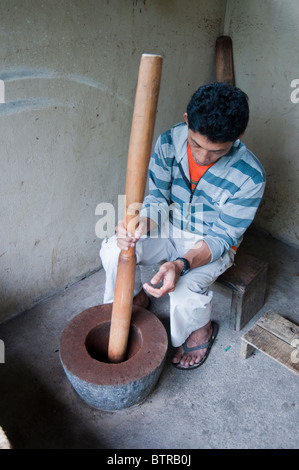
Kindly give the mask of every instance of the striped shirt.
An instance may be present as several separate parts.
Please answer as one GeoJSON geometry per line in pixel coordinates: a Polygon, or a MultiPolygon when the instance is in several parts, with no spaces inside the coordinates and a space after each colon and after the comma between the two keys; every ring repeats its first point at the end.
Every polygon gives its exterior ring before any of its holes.
{"type": "Polygon", "coordinates": [[[240,140],[236,141],[227,154],[223,156],[203,174],[193,192],[191,188],[187,150],[188,126],[184,123],[179,123],[161,135],[158,139],[151,158],[148,171],[149,181],[149,193],[145,198],[140,215],[150,217],[160,226],[169,220],[172,225],[179,229],[196,234],[208,244],[212,255],[211,261],[216,260],[233,246],[239,247],[244,233],[254,218],[264,192],[266,178],[264,170],[260,162],[246,147],[240,140]]]}

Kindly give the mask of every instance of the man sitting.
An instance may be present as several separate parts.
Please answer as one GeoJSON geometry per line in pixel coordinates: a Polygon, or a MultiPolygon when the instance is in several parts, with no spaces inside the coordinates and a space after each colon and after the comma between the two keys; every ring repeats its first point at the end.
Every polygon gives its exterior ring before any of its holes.
{"type": "Polygon", "coordinates": [[[240,140],[246,129],[249,117],[248,97],[240,89],[220,83],[213,83],[199,88],[191,98],[182,122],[163,133],[158,139],[149,164],[149,195],[145,197],[140,215],[139,226],[133,234],[127,232],[123,221],[118,222],[115,235],[102,243],[100,254],[106,274],[104,303],[112,303],[113,299],[119,252],[135,245],[137,262],[135,282],[134,303],[146,308],[150,300],[146,293],[157,298],[169,293],[170,301],[170,332],[173,346],[178,348],[171,362],[178,368],[189,369],[200,366],[206,360],[218,330],[218,325],[211,321],[212,292],[208,289],[221,274],[233,264],[235,253],[241,242],[244,233],[254,218],[265,188],[265,172],[260,162],[240,140]],[[138,265],[153,265],[167,259],[149,283],[142,285],[138,265]],[[155,287],[162,280],[162,287],[155,287]]]}

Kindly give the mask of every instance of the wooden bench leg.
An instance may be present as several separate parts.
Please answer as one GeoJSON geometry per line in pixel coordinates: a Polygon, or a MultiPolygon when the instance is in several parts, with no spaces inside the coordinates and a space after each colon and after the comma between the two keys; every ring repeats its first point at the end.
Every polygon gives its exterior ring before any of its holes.
{"type": "Polygon", "coordinates": [[[244,359],[246,359],[253,353],[256,348],[255,348],[251,345],[246,342],[247,341],[242,340],[241,343],[241,357],[244,359]]]}
{"type": "Polygon", "coordinates": [[[247,286],[241,285],[233,289],[230,316],[230,324],[233,329],[237,331],[241,330],[255,315],[262,307],[264,303],[266,287],[266,271],[259,273],[247,286]]]}

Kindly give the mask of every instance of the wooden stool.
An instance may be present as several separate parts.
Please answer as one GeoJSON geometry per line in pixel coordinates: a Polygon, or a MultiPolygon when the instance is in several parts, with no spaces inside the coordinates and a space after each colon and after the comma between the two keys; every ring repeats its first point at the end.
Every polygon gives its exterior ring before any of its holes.
{"type": "Polygon", "coordinates": [[[246,333],[242,336],[241,352],[241,356],[245,359],[249,357],[256,349],[261,351],[297,375],[299,375],[299,327],[283,317],[271,311],[269,311],[257,321],[255,325],[246,333]]]}
{"type": "Polygon", "coordinates": [[[264,303],[266,288],[266,281],[268,264],[250,255],[238,251],[235,257],[235,264],[224,273],[216,279],[218,282],[232,290],[232,298],[230,316],[230,324],[233,329],[237,331],[241,330],[256,313],[260,310],[264,303]]]}

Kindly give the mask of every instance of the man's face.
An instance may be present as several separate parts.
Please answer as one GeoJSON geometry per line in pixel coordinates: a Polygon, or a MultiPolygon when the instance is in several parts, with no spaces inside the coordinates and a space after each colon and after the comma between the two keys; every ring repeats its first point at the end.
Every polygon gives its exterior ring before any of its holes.
{"type": "Polygon", "coordinates": [[[200,133],[194,132],[190,129],[188,131],[188,142],[190,146],[192,156],[195,162],[199,165],[209,165],[214,163],[227,153],[228,153],[234,142],[218,143],[214,143],[208,140],[206,136],[201,135],[200,133]]]}
{"type": "MultiPolygon", "coordinates": [[[[199,165],[208,165],[214,163],[227,153],[228,153],[232,146],[234,142],[216,143],[212,142],[205,136],[197,132],[193,132],[189,127],[188,132],[188,142],[190,146],[193,159],[199,165]]],[[[187,124],[188,124],[187,116],[185,113],[184,117],[187,124]]]]}

